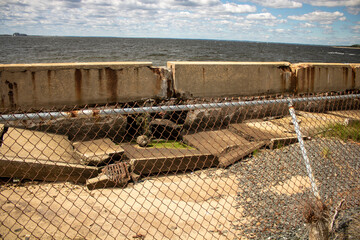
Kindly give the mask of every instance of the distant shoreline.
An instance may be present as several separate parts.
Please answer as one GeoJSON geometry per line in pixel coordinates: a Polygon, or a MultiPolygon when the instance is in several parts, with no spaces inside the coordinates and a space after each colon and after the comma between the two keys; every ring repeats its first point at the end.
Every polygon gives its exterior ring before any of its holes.
{"type": "Polygon", "coordinates": [[[360,49],[360,47],[345,46],[344,46],[333,46],[333,48],[339,48],[352,49],[360,49]]]}

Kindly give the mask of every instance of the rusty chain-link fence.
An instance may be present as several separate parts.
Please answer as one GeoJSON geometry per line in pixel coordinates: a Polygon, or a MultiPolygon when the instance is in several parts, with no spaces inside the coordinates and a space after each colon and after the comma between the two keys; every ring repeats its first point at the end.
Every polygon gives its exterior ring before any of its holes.
{"type": "Polygon", "coordinates": [[[129,103],[120,105],[92,106],[36,111],[5,110],[0,117],[0,178],[0,238],[7,239],[308,239],[310,224],[324,219],[331,239],[360,239],[360,96],[356,94],[335,96],[251,99],[174,100],[162,101],[149,100],[141,103],[129,103]],[[320,198],[323,204],[319,206],[315,204],[320,198]]]}

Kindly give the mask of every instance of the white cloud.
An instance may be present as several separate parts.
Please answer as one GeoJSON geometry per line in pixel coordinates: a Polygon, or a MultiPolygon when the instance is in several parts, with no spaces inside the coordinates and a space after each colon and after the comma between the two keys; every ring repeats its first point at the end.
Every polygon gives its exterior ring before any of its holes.
{"type": "MultiPolygon", "coordinates": [[[[30,34],[59,35],[145,37],[217,38],[257,40],[270,39],[274,42],[276,38],[282,41],[302,41],[289,30],[285,23],[290,19],[300,21],[295,25],[305,32],[311,30],[316,34],[321,35],[322,29],[331,31],[327,26],[334,22],[346,19],[344,14],[335,10],[324,12],[319,11],[302,15],[285,18],[286,13],[275,12],[274,8],[300,8],[304,3],[311,2],[307,0],[160,0],[117,0],[113,1],[103,0],[53,0],[49,1],[41,0],[0,0],[0,16],[1,22],[0,31],[3,33],[22,32],[30,34]],[[257,9],[254,2],[262,6],[257,9]],[[319,32],[319,28],[311,29],[311,28],[322,27],[319,32]]],[[[343,28],[345,32],[354,39],[360,31],[358,26],[343,28]]],[[[358,6],[353,6],[347,1],[338,1],[344,3],[348,9],[353,8],[353,12],[357,11],[358,6]]],[[[325,1],[314,0],[314,4],[325,4],[325,1]]],[[[307,34],[304,39],[308,38],[312,34],[307,34]]]]}
{"type": "Polygon", "coordinates": [[[275,32],[280,33],[284,33],[288,31],[285,29],[275,29],[275,32]]]}
{"type": "Polygon", "coordinates": [[[2,25],[0,29],[2,33],[22,32],[30,34],[55,35],[102,36],[167,37],[182,37],[201,38],[206,37],[215,38],[223,26],[228,31],[232,27],[241,32],[245,29],[254,28],[258,22],[247,22],[242,26],[236,26],[237,22],[243,22],[246,13],[256,13],[256,6],[249,4],[240,4],[233,2],[223,3],[219,0],[120,0],[116,1],[98,0],[55,0],[46,2],[42,0],[20,0],[21,3],[11,0],[1,0],[0,5],[0,17],[2,25]]]}
{"type": "Polygon", "coordinates": [[[360,6],[360,1],[358,0],[302,0],[302,2],[315,6],[335,7],[345,6],[348,7],[360,6]]]}
{"type": "Polygon", "coordinates": [[[309,13],[299,16],[288,16],[289,19],[303,21],[317,22],[321,24],[327,24],[325,25],[331,24],[335,21],[338,20],[343,21],[347,19],[343,16],[344,14],[338,11],[334,12],[314,11],[316,12],[309,13]]]}
{"type": "Polygon", "coordinates": [[[246,18],[250,20],[274,20],[277,18],[270,13],[258,13],[256,14],[251,14],[247,15],[247,17],[246,18]]]}
{"type": "Polygon", "coordinates": [[[356,23],[358,24],[350,28],[352,29],[354,33],[359,34],[360,32],[360,21],[359,21],[356,23]]]}
{"type": "Polygon", "coordinates": [[[350,14],[357,15],[360,13],[360,7],[348,7],[347,10],[350,14]]]}
{"type": "Polygon", "coordinates": [[[334,31],[333,32],[333,27],[328,25],[323,25],[322,28],[324,29],[324,33],[327,34],[333,33],[334,31]]]}
{"type": "Polygon", "coordinates": [[[312,6],[327,7],[347,7],[347,11],[351,14],[355,15],[359,14],[360,10],[360,0],[301,0],[301,2],[312,5],[312,6]]]}
{"type": "Polygon", "coordinates": [[[300,27],[305,28],[310,28],[315,27],[315,25],[310,23],[302,23],[301,22],[300,27]]]}
{"type": "Polygon", "coordinates": [[[256,7],[255,6],[245,5],[240,5],[233,3],[226,3],[221,5],[217,8],[221,11],[223,11],[229,13],[245,13],[254,12],[256,11],[256,7]]]}
{"type": "Polygon", "coordinates": [[[286,0],[252,0],[250,1],[261,5],[266,7],[277,8],[298,8],[302,7],[302,3],[300,1],[286,0]]]}

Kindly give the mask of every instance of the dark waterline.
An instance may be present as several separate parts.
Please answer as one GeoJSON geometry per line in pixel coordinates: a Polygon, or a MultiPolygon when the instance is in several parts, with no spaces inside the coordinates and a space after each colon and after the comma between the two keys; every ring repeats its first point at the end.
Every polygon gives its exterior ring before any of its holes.
{"type": "Polygon", "coordinates": [[[120,61],[140,61],[153,62],[154,65],[166,65],[166,61],[256,61],[261,62],[282,61],[286,61],[294,63],[301,62],[353,63],[360,63],[360,49],[335,48],[330,46],[307,45],[275,43],[248,42],[240,41],[205,40],[173,39],[135,38],[86,37],[40,37],[32,36],[22,37],[0,36],[0,63],[8,64],[13,63],[43,63],[66,62],[97,62],[120,61]]]}

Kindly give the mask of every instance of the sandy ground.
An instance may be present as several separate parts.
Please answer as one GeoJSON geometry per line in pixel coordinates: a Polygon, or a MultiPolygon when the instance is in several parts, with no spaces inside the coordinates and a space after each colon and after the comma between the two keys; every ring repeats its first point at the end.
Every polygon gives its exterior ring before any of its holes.
{"type": "MultiPolygon", "coordinates": [[[[227,177],[211,177],[200,171],[195,173],[160,177],[146,180],[124,189],[115,188],[89,191],[85,187],[68,183],[47,184],[43,183],[26,183],[19,186],[7,184],[1,187],[0,196],[1,209],[0,214],[0,233],[4,239],[33,239],[37,238],[46,239],[59,238],[82,239],[129,239],[146,237],[144,239],[203,239],[210,238],[223,239],[234,238],[237,233],[231,227],[233,222],[249,221],[242,214],[242,208],[234,208],[238,187],[234,174],[227,177]]],[[[220,175],[223,170],[218,169],[215,174],[220,175]]]]}

